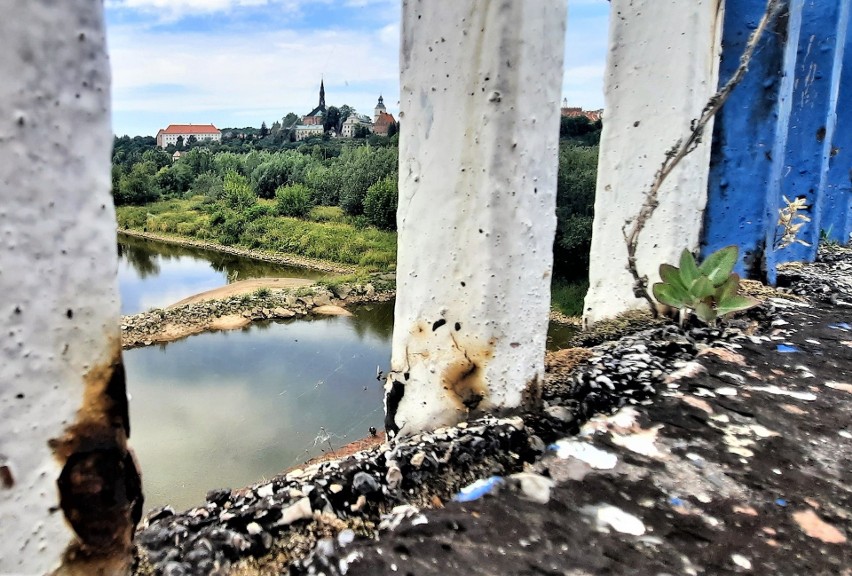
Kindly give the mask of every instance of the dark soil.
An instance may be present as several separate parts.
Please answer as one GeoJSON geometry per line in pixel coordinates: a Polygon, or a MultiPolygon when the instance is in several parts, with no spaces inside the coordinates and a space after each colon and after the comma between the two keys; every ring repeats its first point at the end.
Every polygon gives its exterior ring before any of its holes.
{"type": "Polygon", "coordinates": [[[167,509],[148,516],[140,530],[137,573],[180,574],[413,574],[562,574],[852,574],[852,466],[852,250],[822,251],[819,264],[789,268],[781,278],[789,292],[802,295],[807,301],[772,298],[722,329],[655,327],[612,342],[550,358],[544,410],[502,420],[487,418],[281,475],[271,483],[237,491],[212,491],[205,506],[179,514],[167,509]],[[461,488],[489,476],[499,485],[488,494],[468,502],[450,501],[461,488]],[[590,446],[606,452],[589,458],[590,446]]]}

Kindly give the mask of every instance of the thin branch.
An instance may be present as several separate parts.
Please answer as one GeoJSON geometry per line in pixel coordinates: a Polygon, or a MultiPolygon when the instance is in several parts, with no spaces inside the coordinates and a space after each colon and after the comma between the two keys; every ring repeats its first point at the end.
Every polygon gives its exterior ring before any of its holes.
{"type": "Polygon", "coordinates": [[[653,314],[657,314],[656,304],[648,291],[648,276],[640,276],[636,264],[636,253],[640,234],[659,205],[658,195],[663,183],[680,162],[684,158],[698,147],[707,125],[725,103],[734,89],[744,78],[756,48],[766,29],[787,4],[786,0],[768,0],[766,10],[756,29],[752,33],[742,54],[738,68],[725,85],[708,100],[699,118],[692,121],[689,134],[686,139],[681,138],[666,153],[664,161],[656,173],[650,189],[646,193],[644,202],[636,218],[631,221],[627,221],[622,229],[626,241],[628,256],[628,269],[634,280],[633,293],[638,298],[643,298],[648,302],[653,314]],[[626,231],[629,225],[631,230],[626,231]]]}

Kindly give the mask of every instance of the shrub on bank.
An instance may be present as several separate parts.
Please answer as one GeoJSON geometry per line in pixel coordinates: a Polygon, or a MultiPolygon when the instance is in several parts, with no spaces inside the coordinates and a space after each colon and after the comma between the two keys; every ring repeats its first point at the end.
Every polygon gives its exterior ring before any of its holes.
{"type": "Polygon", "coordinates": [[[277,214],[282,216],[297,217],[305,217],[310,211],[313,204],[312,192],[305,186],[301,184],[294,184],[287,186],[281,186],[275,191],[276,207],[277,214]]]}
{"type": "Polygon", "coordinates": [[[396,230],[396,216],[398,201],[397,174],[394,173],[375,183],[368,188],[364,202],[364,213],[369,223],[381,229],[396,230]]]}

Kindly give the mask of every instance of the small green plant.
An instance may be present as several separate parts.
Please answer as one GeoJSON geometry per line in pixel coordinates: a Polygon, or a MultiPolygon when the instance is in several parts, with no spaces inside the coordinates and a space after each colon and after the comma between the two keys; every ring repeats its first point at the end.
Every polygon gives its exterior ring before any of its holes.
{"type": "Polygon", "coordinates": [[[253,294],[256,298],[266,298],[270,296],[271,292],[271,290],[267,287],[261,287],[257,289],[256,289],[253,294]]]}
{"type": "Polygon", "coordinates": [[[662,264],[659,271],[663,282],[654,284],[652,288],[653,293],[658,302],[680,310],[681,322],[685,320],[686,314],[693,313],[704,323],[714,325],[718,318],[753,307],[759,303],[756,299],[738,294],[740,277],[733,270],[738,258],[738,250],[736,246],[728,246],[710,254],[699,267],[689,250],[684,249],[680,259],[680,268],[667,264],[662,264]]]}

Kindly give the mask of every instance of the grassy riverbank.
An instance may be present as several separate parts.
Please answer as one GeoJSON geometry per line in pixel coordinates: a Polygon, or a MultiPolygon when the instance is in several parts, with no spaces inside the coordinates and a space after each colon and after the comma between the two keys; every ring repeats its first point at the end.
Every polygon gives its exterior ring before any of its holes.
{"type": "MultiPolygon", "coordinates": [[[[365,226],[356,219],[345,215],[339,207],[319,206],[313,208],[305,219],[300,219],[274,215],[274,202],[262,200],[245,210],[245,214],[222,214],[217,204],[200,195],[189,199],[175,199],[156,202],[140,206],[117,206],[117,216],[119,229],[165,236],[159,239],[178,242],[180,238],[245,250],[244,257],[260,251],[292,254],[309,259],[319,260],[356,268],[355,273],[320,283],[331,285],[342,282],[367,281],[370,273],[389,273],[395,270],[397,233],[365,226]]],[[[558,279],[552,286],[552,309],[566,316],[580,316],[588,284],[584,282],[574,283],[558,279]]]]}
{"type": "Polygon", "coordinates": [[[388,272],[394,270],[396,259],[396,233],[362,225],[355,219],[345,216],[338,207],[313,207],[306,220],[274,215],[274,202],[262,200],[242,212],[221,210],[218,204],[200,195],[189,199],[173,199],[137,206],[122,206],[117,208],[118,228],[162,234],[171,234],[229,246],[276,251],[353,266],[364,272],[388,272]]]}

